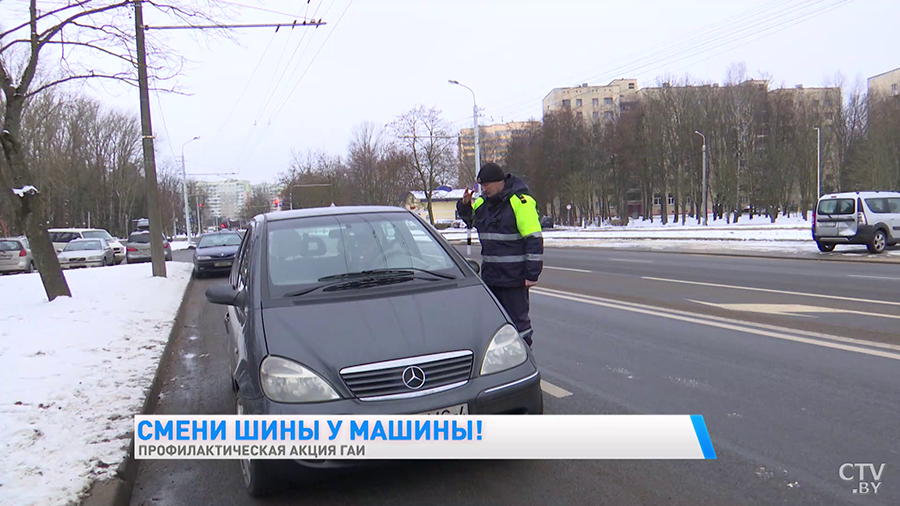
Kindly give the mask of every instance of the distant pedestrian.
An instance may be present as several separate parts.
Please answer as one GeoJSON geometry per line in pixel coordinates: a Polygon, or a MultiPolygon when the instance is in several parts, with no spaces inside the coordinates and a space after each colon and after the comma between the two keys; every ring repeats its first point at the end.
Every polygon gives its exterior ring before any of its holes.
{"type": "Polygon", "coordinates": [[[473,192],[467,188],[462,199],[457,204],[457,210],[461,219],[470,227],[476,228],[482,248],[483,266],[481,270],[481,277],[512,319],[520,335],[530,347],[533,343],[533,331],[530,318],[529,288],[537,283],[542,271],[543,242],[540,221],[535,200],[529,194],[528,186],[515,175],[507,174],[497,163],[487,163],[482,166],[477,179],[482,189],[482,195],[473,201],[473,192]]]}

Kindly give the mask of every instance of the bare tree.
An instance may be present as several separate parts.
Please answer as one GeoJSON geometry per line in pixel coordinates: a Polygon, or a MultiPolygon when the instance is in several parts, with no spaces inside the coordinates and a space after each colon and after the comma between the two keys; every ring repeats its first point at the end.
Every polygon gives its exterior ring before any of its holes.
{"type": "MultiPolygon", "coordinates": [[[[30,101],[40,93],[65,83],[105,80],[135,85],[134,35],[128,30],[133,24],[129,17],[130,9],[142,0],[108,0],[104,1],[76,0],[48,11],[38,11],[37,0],[30,0],[27,18],[0,34],[0,89],[2,93],[4,110],[0,132],[0,143],[6,163],[0,167],[0,187],[18,189],[12,198],[6,189],[3,198],[12,199],[18,225],[24,230],[31,244],[47,297],[52,300],[59,296],[72,296],[46,230],[45,203],[40,189],[34,186],[34,175],[25,156],[22,133],[23,116],[30,101]],[[39,72],[44,56],[58,58],[58,68],[53,72],[39,72]],[[82,64],[84,57],[103,62],[103,70],[82,64]]],[[[166,57],[169,53],[151,49],[150,54],[157,63],[148,70],[160,80],[171,78],[178,70],[166,57]],[[165,74],[164,69],[174,68],[174,73],[165,74]]],[[[172,5],[147,1],[152,5],[172,16],[189,21],[209,18],[172,5]]]]}
{"type": "Polygon", "coordinates": [[[269,194],[263,187],[255,187],[251,192],[249,197],[245,202],[240,217],[243,221],[250,221],[257,215],[266,213],[270,211],[272,204],[269,199],[269,194]]]}
{"type": "Polygon", "coordinates": [[[404,192],[409,190],[414,181],[409,169],[410,165],[394,141],[385,138],[383,130],[378,129],[372,122],[366,122],[355,127],[348,155],[347,167],[352,187],[352,198],[354,203],[361,204],[396,205],[404,192]]]}
{"type": "Polygon", "coordinates": [[[403,153],[409,169],[415,176],[418,188],[425,193],[430,222],[434,224],[432,196],[437,187],[458,179],[456,172],[458,168],[455,151],[455,136],[451,135],[450,124],[441,117],[441,112],[434,107],[427,109],[423,106],[418,106],[399,116],[390,124],[390,128],[397,138],[397,144],[403,153]]]}

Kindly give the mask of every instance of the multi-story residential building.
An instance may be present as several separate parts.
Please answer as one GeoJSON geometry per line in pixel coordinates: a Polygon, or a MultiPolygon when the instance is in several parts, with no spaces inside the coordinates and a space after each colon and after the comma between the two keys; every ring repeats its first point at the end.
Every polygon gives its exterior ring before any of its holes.
{"type": "Polygon", "coordinates": [[[633,102],[637,99],[638,85],[636,79],[618,79],[611,81],[607,86],[589,86],[585,83],[578,87],[555,88],[542,100],[542,109],[544,114],[567,109],[572,111],[577,118],[594,122],[612,120],[625,104],[633,102]]]}
{"type": "Polygon", "coordinates": [[[216,182],[199,182],[198,186],[205,191],[207,198],[205,205],[206,211],[203,213],[222,219],[238,219],[245,202],[249,197],[251,186],[250,182],[245,180],[237,180],[231,179],[226,181],[216,182]]]}
{"type": "Polygon", "coordinates": [[[868,78],[868,93],[870,96],[874,94],[882,96],[900,96],[900,68],[868,78]]]}
{"type": "MultiPolygon", "coordinates": [[[[493,162],[504,166],[508,145],[514,134],[526,132],[531,129],[540,129],[540,121],[526,121],[524,122],[514,122],[485,126],[479,126],[480,161],[479,166],[488,162],[493,162]]],[[[459,186],[463,188],[467,186],[472,187],[475,169],[474,156],[474,128],[460,130],[458,150],[460,167],[459,172],[459,186]]]]}

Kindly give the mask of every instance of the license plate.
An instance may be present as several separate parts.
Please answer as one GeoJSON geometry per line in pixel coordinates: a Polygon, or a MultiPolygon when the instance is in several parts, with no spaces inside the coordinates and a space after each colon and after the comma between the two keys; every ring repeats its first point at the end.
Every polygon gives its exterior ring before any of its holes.
{"type": "Polygon", "coordinates": [[[419,413],[421,415],[468,415],[468,404],[460,404],[452,406],[435,410],[419,413]]]}
{"type": "Polygon", "coordinates": [[[4,255],[0,255],[0,260],[7,260],[12,259],[12,255],[10,254],[2,254],[4,255]]]}
{"type": "Polygon", "coordinates": [[[232,264],[232,262],[218,262],[214,263],[215,268],[216,267],[220,267],[231,266],[232,264]]]}
{"type": "Polygon", "coordinates": [[[836,226],[836,222],[818,222],[817,225],[823,227],[834,227],[836,226]]]}

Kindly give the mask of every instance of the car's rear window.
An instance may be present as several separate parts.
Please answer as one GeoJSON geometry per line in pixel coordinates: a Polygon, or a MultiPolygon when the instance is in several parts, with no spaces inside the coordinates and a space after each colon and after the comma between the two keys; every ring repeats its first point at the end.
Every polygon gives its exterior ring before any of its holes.
{"type": "Polygon", "coordinates": [[[846,215],[855,213],[854,199],[849,198],[845,199],[828,199],[820,201],[818,207],[818,214],[829,215],[846,215]]]}
{"type": "Polygon", "coordinates": [[[150,243],[150,233],[133,233],[128,237],[128,242],[146,244],[150,243]]]}
{"type": "Polygon", "coordinates": [[[113,240],[112,236],[105,230],[95,230],[93,231],[87,231],[81,232],[84,238],[113,240]]]}
{"type": "Polygon", "coordinates": [[[81,238],[80,234],[76,232],[51,232],[49,233],[52,243],[67,243],[73,240],[81,238]]]}
{"type": "Polygon", "coordinates": [[[455,275],[461,274],[453,260],[441,244],[414,217],[401,213],[373,213],[371,214],[316,217],[270,222],[268,226],[267,239],[268,251],[266,257],[268,268],[270,289],[273,295],[290,291],[287,287],[309,286],[318,283],[321,278],[368,270],[415,268],[455,275]]]}
{"type": "Polygon", "coordinates": [[[21,244],[19,241],[9,240],[0,241],[0,251],[19,251],[23,249],[21,244]]]}

